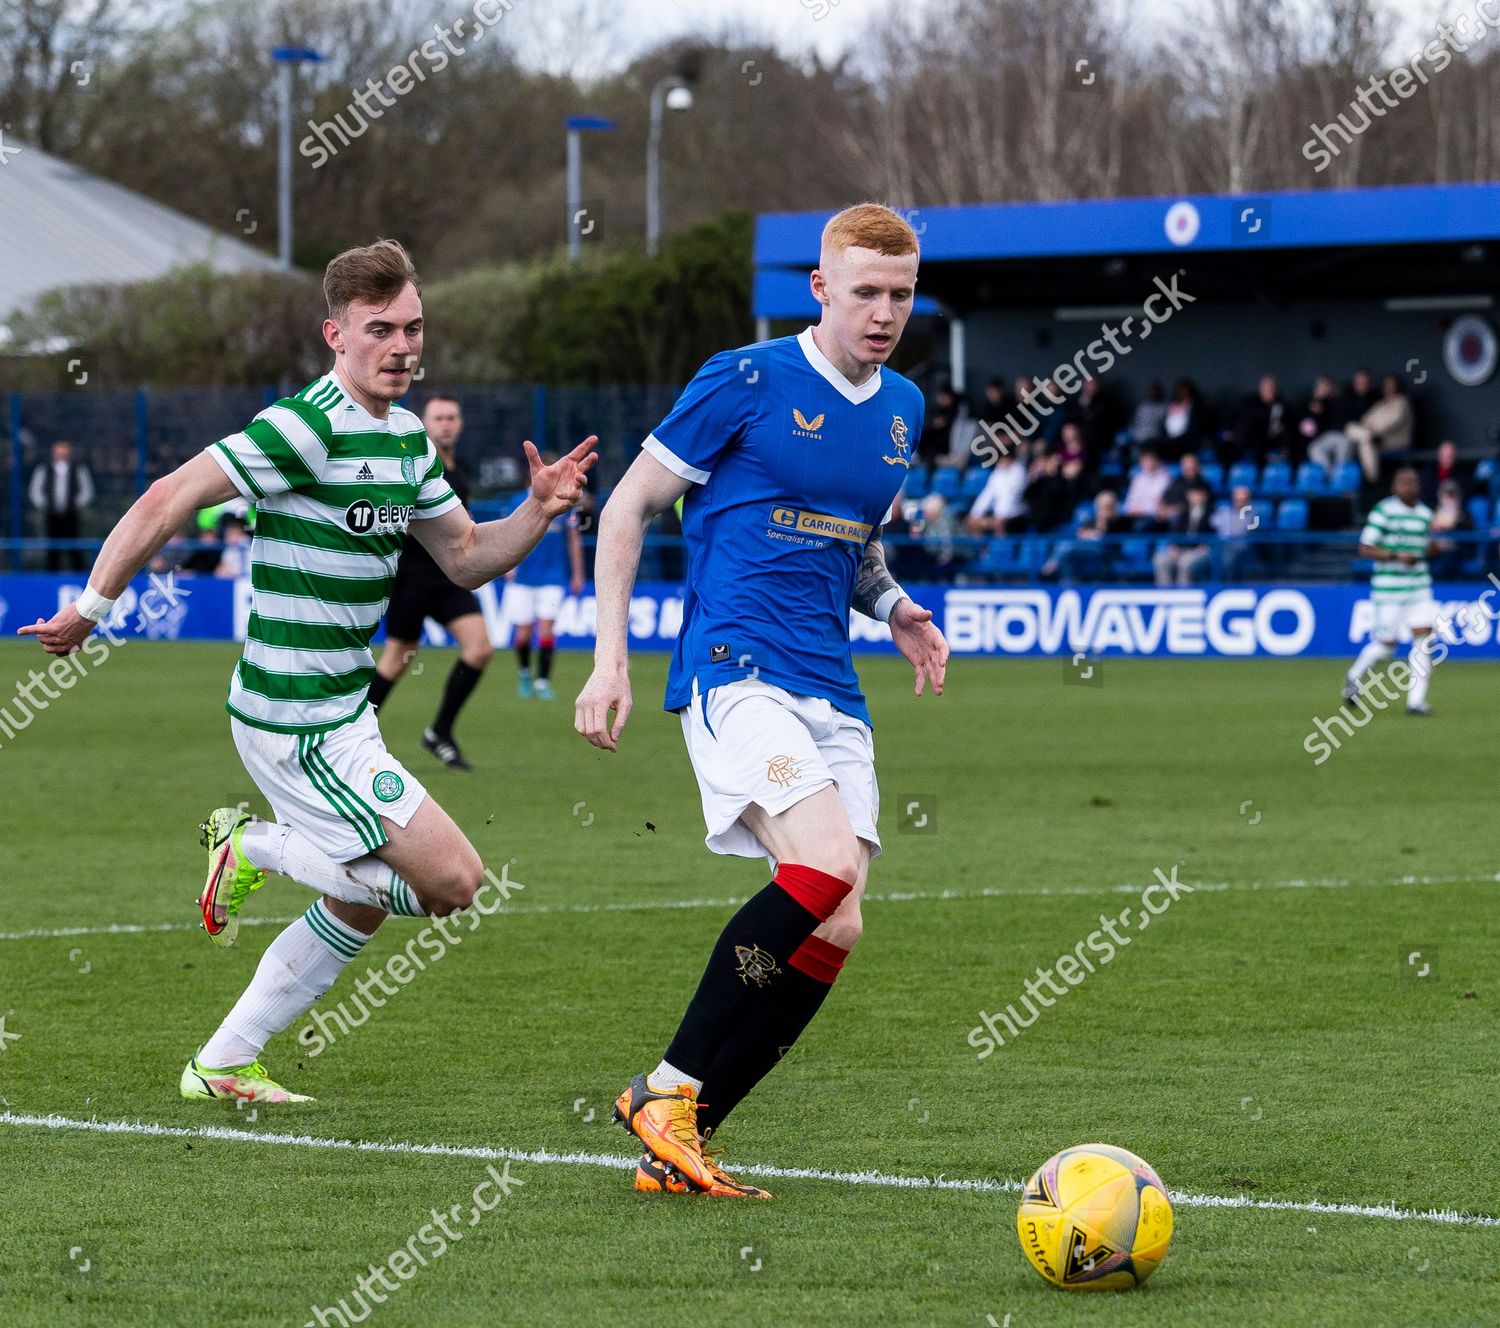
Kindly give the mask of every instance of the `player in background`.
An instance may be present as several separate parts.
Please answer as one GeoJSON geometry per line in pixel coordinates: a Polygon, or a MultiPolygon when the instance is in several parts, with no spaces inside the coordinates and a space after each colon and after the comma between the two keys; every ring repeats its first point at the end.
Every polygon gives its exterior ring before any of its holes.
{"type": "MultiPolygon", "coordinates": [[[[429,617],[444,627],[457,643],[461,655],[450,670],[437,714],[422,736],[422,746],[451,769],[472,771],[453,735],[453,727],[460,711],[478,683],[493,652],[479,602],[473,592],[450,581],[414,534],[409,533],[403,546],[386,616],[387,640],[369,689],[369,704],[378,711],[419,650],[424,620],[429,617]]],[[[441,394],[429,397],[423,407],[422,426],[441,460],[446,480],[467,510],[471,492],[469,477],[456,458],[456,447],[463,425],[459,401],[441,394]]]]}
{"type": "Polygon", "coordinates": [[[252,605],[246,643],[229,688],[230,727],[242,761],[277,818],[267,822],[232,808],[216,809],[201,828],[210,866],[199,904],[203,925],[217,945],[234,944],[243,899],[275,871],[322,895],[266,949],[250,986],[180,1077],[182,1096],[281,1102],[307,1100],[272,1081],[259,1059],[265,1043],[320,999],[388,915],[442,916],[469,906],[485,877],[479,854],[456,824],[385,747],[365,694],[375,671],[368,644],[382,616],[409,526],[450,579],[472,589],[505,573],[529,552],[555,517],[577,506],[594,459],[592,437],[550,467],[525,443],[532,479],[530,495],[506,520],[476,525],[464,510],[416,416],[394,404],[407,392],[422,352],[424,329],[419,279],[404,248],[388,239],[335,256],[323,276],[329,312],[321,330],[335,358],[329,372],[150,486],[106,539],[82,596],[46,622],[19,629],[59,656],[78,650],[132,579],[195,511],[241,496],[257,504],[258,520],[251,561],[252,605]]]}
{"type": "Polygon", "coordinates": [[[914,456],[924,409],[917,387],[884,367],[912,312],[919,248],[910,224],[889,208],[866,203],[843,211],[827,223],[810,289],[822,308],[820,322],[800,334],[716,355],[704,365],[644,446],[601,514],[595,572],[598,621],[595,669],[576,702],[575,728],[596,746],[615,752],[632,705],[627,652],[627,616],[646,525],[682,496],[688,567],[683,622],[670,669],[664,708],[678,713],[702,799],[711,851],[771,860],[775,878],[728,921],[661,1064],[635,1078],[616,1100],[616,1117],[645,1145],[636,1188],[766,1198],[764,1190],[735,1181],[706,1150],[706,1139],[791,1046],[817,1012],[861,931],[860,903],[871,857],[880,850],[872,729],[850,655],[849,607],[888,623],[897,646],[916,669],[916,692],[942,691],[948,647],[929,614],[906,596],[887,570],[879,534],[914,456]]]}
{"type": "Polygon", "coordinates": [[[1432,628],[1436,614],[1429,563],[1433,512],[1420,500],[1420,478],[1414,468],[1403,468],[1393,476],[1392,495],[1373,506],[1361,535],[1358,556],[1372,559],[1372,597],[1374,616],[1371,637],[1348,672],[1342,694],[1344,702],[1351,705],[1360,697],[1362,680],[1377,664],[1393,655],[1402,627],[1409,629],[1412,637],[1406,714],[1423,717],[1433,714],[1425,702],[1434,663],[1432,628]]]}
{"type": "Polygon", "coordinates": [[[518,695],[523,699],[534,697],[547,701],[557,699],[550,680],[555,650],[555,624],[566,592],[578,596],[584,588],[584,560],[577,512],[570,512],[554,521],[541,541],[520,566],[507,575],[502,602],[502,615],[512,624],[518,668],[518,695]],[[535,672],[532,668],[533,624],[537,628],[535,672]]]}

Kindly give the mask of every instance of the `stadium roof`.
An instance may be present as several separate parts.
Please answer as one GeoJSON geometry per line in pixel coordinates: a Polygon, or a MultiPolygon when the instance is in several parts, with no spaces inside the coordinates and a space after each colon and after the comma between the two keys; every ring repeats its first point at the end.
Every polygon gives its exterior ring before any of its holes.
{"type": "Polygon", "coordinates": [[[0,268],[0,320],[50,288],[81,283],[120,283],[150,279],[192,262],[206,262],[221,271],[274,269],[275,261],[250,246],[115,183],[93,175],[32,146],[8,143],[0,173],[0,268]]]}
{"type": "MultiPolygon", "coordinates": [[[[1487,252],[1460,251],[1500,238],[1500,184],[1484,183],[1271,193],[930,207],[907,212],[923,244],[921,289],[955,312],[978,305],[1110,296],[1102,287],[1127,274],[1135,258],[1134,275],[1186,263],[1230,289],[1255,288],[1325,294],[1379,280],[1382,293],[1433,289],[1435,263],[1452,277],[1458,259],[1483,266],[1458,282],[1478,289],[1494,279],[1494,257],[1487,252]],[[1453,249],[1434,255],[1433,246],[1453,249]]],[[[819,233],[830,212],[765,214],[756,220],[754,314],[777,319],[816,315],[807,289],[806,273],[817,261],[819,233]]]]}

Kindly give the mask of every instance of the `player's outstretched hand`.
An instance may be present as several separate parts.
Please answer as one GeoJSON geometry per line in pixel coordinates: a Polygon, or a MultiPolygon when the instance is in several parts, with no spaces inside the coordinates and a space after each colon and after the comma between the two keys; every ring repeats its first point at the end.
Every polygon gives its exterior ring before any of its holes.
{"type": "Polygon", "coordinates": [[[942,696],[949,647],[942,633],[932,621],[932,613],[908,598],[899,600],[889,620],[893,640],[902,654],[913,666],[916,672],[915,696],[922,696],[926,681],[930,679],[935,695],[942,696]]]}
{"type": "Polygon", "coordinates": [[[632,695],[627,669],[622,665],[617,667],[596,666],[578,697],[575,706],[575,729],[592,744],[608,751],[615,751],[632,707],[632,695]],[[615,715],[613,725],[608,721],[611,710],[615,715]]]}
{"type": "Polygon", "coordinates": [[[68,655],[79,649],[91,633],[95,624],[81,615],[72,603],[61,609],[49,622],[39,619],[35,624],[21,627],[18,631],[19,636],[36,636],[47,653],[62,656],[68,655]]]}
{"type": "Polygon", "coordinates": [[[550,518],[574,509],[581,502],[588,473],[597,462],[597,454],[591,450],[598,442],[597,436],[591,435],[571,451],[550,466],[544,466],[537,450],[531,441],[524,441],[523,446],[530,468],[531,479],[530,492],[550,518]]]}

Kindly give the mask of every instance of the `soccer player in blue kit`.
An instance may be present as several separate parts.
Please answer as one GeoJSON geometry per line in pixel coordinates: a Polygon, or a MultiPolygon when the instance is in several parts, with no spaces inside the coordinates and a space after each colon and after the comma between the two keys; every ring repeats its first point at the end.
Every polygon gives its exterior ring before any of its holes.
{"type": "Polygon", "coordinates": [[[615,752],[632,705],[627,656],[627,616],[646,525],[682,496],[688,570],[683,622],[670,669],[664,708],[679,715],[700,790],[711,851],[771,860],[776,877],[726,924],[673,1039],[656,1069],[636,1076],[616,1101],[615,1116],[645,1147],[635,1184],[639,1190],[767,1198],[765,1190],[735,1180],[706,1148],[711,1134],[792,1045],[817,1011],[861,932],[860,904],[870,860],[880,849],[871,721],[852,665],[849,607],[889,624],[895,643],[916,670],[915,693],[942,691],[948,646],[928,613],[907,597],[888,572],[879,535],[914,457],[923,417],[923,398],[912,383],[884,367],[912,312],[919,248],[910,224],[889,208],[865,203],[839,213],[826,225],[810,289],[822,308],[820,322],[797,335],[722,353],[706,362],[644,446],[601,513],[596,554],[597,646],[593,673],[576,701],[575,728],[594,745],[615,752]]]}
{"type": "MultiPolygon", "coordinates": [[[[566,594],[580,595],[584,587],[584,566],[578,514],[571,512],[551,524],[543,538],[522,563],[507,575],[501,607],[503,617],[512,625],[518,668],[518,695],[523,699],[556,700],[550,680],[555,648],[555,624],[566,594]],[[535,673],[532,667],[533,624],[537,632],[537,652],[535,673]]],[[[518,495],[512,510],[522,502],[526,495],[518,495]]]]}

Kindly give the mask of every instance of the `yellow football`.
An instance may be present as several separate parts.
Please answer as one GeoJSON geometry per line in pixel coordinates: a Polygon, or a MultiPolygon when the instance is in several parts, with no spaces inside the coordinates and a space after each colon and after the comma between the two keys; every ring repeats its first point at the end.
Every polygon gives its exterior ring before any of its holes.
{"type": "Polygon", "coordinates": [[[1173,1233],[1173,1211],[1166,1188],[1152,1167],[1130,1151],[1105,1144],[1088,1144],[1062,1150],[1042,1165],[1026,1184],[1016,1220],[1021,1247],[1037,1272],[1052,1285],[1069,1290],[1128,1290],[1142,1283],[1163,1260],[1173,1233]]]}

